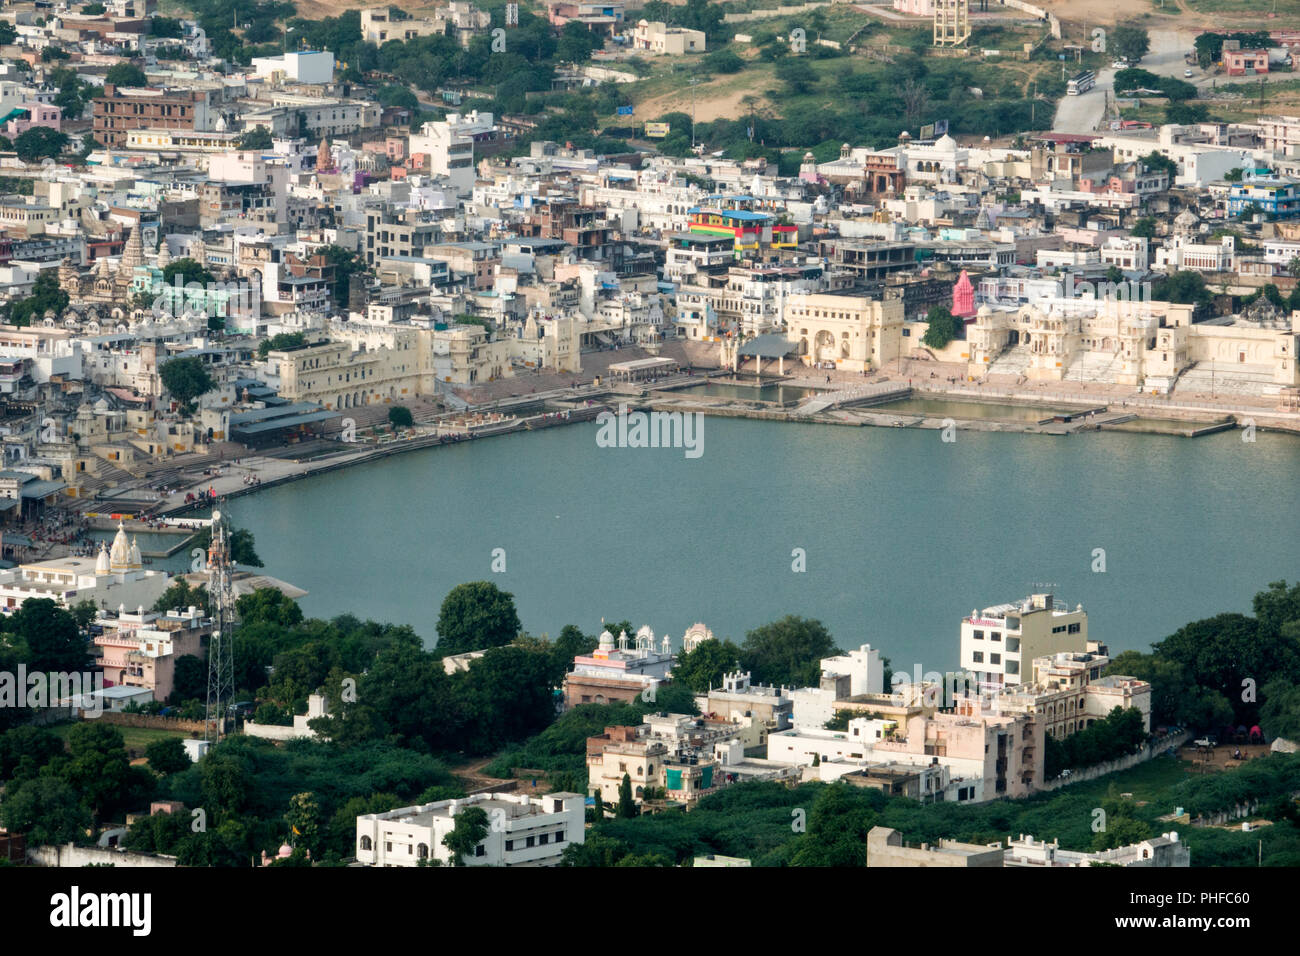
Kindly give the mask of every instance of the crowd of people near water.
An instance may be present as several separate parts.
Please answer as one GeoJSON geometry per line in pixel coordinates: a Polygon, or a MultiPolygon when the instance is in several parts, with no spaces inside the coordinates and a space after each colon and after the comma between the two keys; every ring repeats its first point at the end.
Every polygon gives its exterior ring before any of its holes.
{"type": "Polygon", "coordinates": [[[88,555],[93,550],[94,542],[89,538],[90,524],[88,519],[79,514],[59,510],[46,513],[25,532],[34,543],[58,544],[68,546],[72,554],[80,556],[88,555]]]}

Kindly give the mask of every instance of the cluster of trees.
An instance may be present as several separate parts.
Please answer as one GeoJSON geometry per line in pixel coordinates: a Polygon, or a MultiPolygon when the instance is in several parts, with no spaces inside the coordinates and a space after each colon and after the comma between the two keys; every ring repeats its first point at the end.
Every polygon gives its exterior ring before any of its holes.
{"type": "MultiPolygon", "coordinates": [[[[1247,798],[1259,798],[1275,825],[1262,830],[1264,865],[1295,865],[1300,859],[1300,828],[1291,794],[1300,786],[1300,755],[1276,754],[1230,772],[1194,778],[1141,805],[1120,795],[1120,790],[1135,789],[1127,778],[1143,782],[1157,769],[1162,780],[1183,774],[1176,766],[1136,768],[1122,776],[1021,800],[927,804],[841,783],[808,783],[792,789],[771,782],[736,785],[706,797],[689,813],[675,810],[627,819],[605,819],[588,831],[586,842],[566,849],[566,866],[669,866],[687,864],[693,857],[712,853],[750,858],[755,866],[864,866],[866,835],[876,825],[897,829],[911,844],[949,839],[978,844],[1003,841],[1009,832],[1058,839],[1063,849],[1084,851],[1103,850],[1147,839],[1162,827],[1158,817],[1181,804],[1194,814],[1224,809],[1247,798]],[[1097,807],[1105,811],[1105,827],[1094,833],[1097,807]]],[[[1196,865],[1254,865],[1260,834],[1201,829],[1187,839],[1196,865]]]]}
{"type": "MultiPolygon", "coordinates": [[[[933,118],[948,117],[952,134],[1012,133],[1034,128],[1034,108],[1012,74],[989,75],[961,59],[931,59],[919,54],[899,54],[886,72],[871,66],[863,70],[839,69],[823,76],[811,66],[814,55],[789,56],[785,44],[771,46],[786,55],[776,57],[781,88],[765,92],[772,109],[757,109],[758,97],[745,115],[696,125],[696,140],[737,157],[763,156],[782,163],[782,174],[794,174],[805,151],[811,150],[820,163],[835,157],[844,141],[880,148],[896,145],[900,128],[916,128],[933,118]],[[976,86],[983,94],[977,99],[969,91],[976,86]],[[818,97],[813,109],[808,97],[818,97]]],[[[691,149],[691,125],[688,113],[671,113],[657,118],[672,125],[670,135],[656,145],[668,155],[686,156],[691,149]]],[[[1039,91],[1048,95],[1063,93],[1064,85],[1054,80],[1039,85],[1039,91]]]]}
{"type": "Polygon", "coordinates": [[[462,796],[464,789],[441,761],[383,743],[348,748],[312,741],[295,741],[279,747],[261,739],[230,736],[210,752],[200,765],[177,768],[157,782],[157,797],[182,801],[187,807],[204,809],[204,828],[196,833],[192,814],[159,814],[136,821],[124,842],[132,850],[176,855],[181,865],[249,866],[265,850],[273,854],[280,845],[288,842],[296,852],[285,865],[306,865],[308,860],[326,865],[336,864],[353,854],[356,816],[413,804],[462,796]]]}
{"type": "Polygon", "coordinates": [[[188,0],[187,4],[205,32],[214,55],[247,66],[253,57],[277,53],[283,41],[284,31],[279,24],[296,15],[295,5],[287,0],[188,0]]]}
{"type": "MultiPolygon", "coordinates": [[[[82,602],[72,610],[65,609],[51,598],[32,598],[0,622],[0,673],[16,674],[20,665],[26,668],[27,672],[74,673],[85,671],[90,662],[86,633],[89,622],[95,618],[96,608],[89,602],[82,602]]],[[[0,729],[21,725],[32,717],[30,709],[17,707],[17,701],[10,700],[0,707],[0,729]]]]}
{"type": "Polygon", "coordinates": [[[1261,726],[1269,738],[1295,732],[1300,721],[1300,696],[1291,692],[1300,681],[1300,582],[1289,587],[1280,580],[1254,596],[1253,617],[1232,612],[1189,623],[1170,636],[1152,645],[1151,653],[1127,651],[1114,658],[1107,673],[1135,676],[1152,684],[1152,721],[1158,725],[1174,725],[1212,731],[1228,726],[1261,726]]]}
{"type": "MultiPolygon", "coordinates": [[[[1243,298],[1240,304],[1242,308],[1250,305],[1262,297],[1284,313],[1300,309],[1300,286],[1294,287],[1289,295],[1284,295],[1273,283],[1267,283],[1257,291],[1243,298]]],[[[1290,268],[1291,274],[1300,277],[1300,259],[1293,259],[1290,268]]]]}
{"type": "Polygon", "coordinates": [[[1049,736],[1045,738],[1044,773],[1046,780],[1056,779],[1065,768],[1085,768],[1126,756],[1139,750],[1147,738],[1141,712],[1133,708],[1125,709],[1116,707],[1109,715],[1091,724],[1085,729],[1062,738],[1049,736]]]}
{"type": "Polygon", "coordinates": [[[820,659],[840,654],[829,632],[821,622],[796,616],[787,616],[779,620],[750,630],[740,646],[729,640],[704,641],[690,652],[679,655],[673,674],[674,679],[697,693],[705,693],[712,687],[720,686],[723,673],[739,669],[750,672],[754,683],[781,686],[815,686],[820,678],[820,659]]]}
{"type": "Polygon", "coordinates": [[[200,397],[216,387],[216,383],[201,360],[193,356],[172,358],[159,366],[159,376],[165,389],[187,413],[192,413],[194,407],[193,403],[200,397]]]}
{"type": "Polygon", "coordinates": [[[31,295],[13,301],[9,306],[9,323],[18,326],[28,326],[42,319],[47,311],[52,311],[57,314],[68,306],[70,299],[68,293],[59,288],[56,270],[42,270],[34,282],[31,295]]]}
{"type": "Polygon", "coordinates": [[[1212,299],[1212,293],[1206,285],[1203,274],[1192,270],[1180,270],[1158,277],[1153,284],[1152,295],[1154,300],[1196,305],[1198,314],[1202,312],[1209,306],[1212,299]]]}
{"type": "Polygon", "coordinates": [[[258,346],[258,354],[259,358],[265,359],[271,351],[282,351],[300,349],[307,344],[306,336],[300,332],[291,332],[289,333],[280,333],[262,340],[258,346]]]}
{"type": "Polygon", "coordinates": [[[948,344],[962,335],[964,331],[964,324],[952,314],[950,309],[941,305],[932,308],[927,315],[928,327],[925,335],[922,339],[923,344],[931,348],[940,349],[945,348],[948,344]]]}

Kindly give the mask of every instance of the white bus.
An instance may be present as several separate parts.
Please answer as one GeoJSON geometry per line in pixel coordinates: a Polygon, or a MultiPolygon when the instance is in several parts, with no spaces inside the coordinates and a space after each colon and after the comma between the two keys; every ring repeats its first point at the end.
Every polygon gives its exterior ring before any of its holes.
{"type": "Polygon", "coordinates": [[[1095,74],[1091,71],[1082,71],[1068,81],[1067,90],[1067,95],[1078,95],[1086,92],[1095,86],[1095,74]]]}

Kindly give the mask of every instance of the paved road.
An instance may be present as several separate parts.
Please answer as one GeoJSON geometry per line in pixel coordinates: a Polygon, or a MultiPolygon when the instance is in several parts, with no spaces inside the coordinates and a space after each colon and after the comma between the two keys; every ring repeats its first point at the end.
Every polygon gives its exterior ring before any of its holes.
{"type": "MultiPolygon", "coordinates": [[[[1256,76],[1229,77],[1204,71],[1198,66],[1190,67],[1193,77],[1184,77],[1188,68],[1183,55],[1192,49],[1197,31],[1161,29],[1149,31],[1150,51],[1137,66],[1159,76],[1171,76],[1188,81],[1200,88],[1202,97],[1217,87],[1260,82],[1256,76]]],[[[1113,82],[1116,70],[1108,67],[1098,74],[1096,86],[1086,94],[1075,96],[1063,96],[1058,103],[1052,129],[1059,132],[1087,133],[1095,131],[1102,125],[1108,96],[1114,95],[1113,82]]],[[[1285,80],[1293,78],[1295,74],[1280,74],[1269,79],[1285,80]]]]}

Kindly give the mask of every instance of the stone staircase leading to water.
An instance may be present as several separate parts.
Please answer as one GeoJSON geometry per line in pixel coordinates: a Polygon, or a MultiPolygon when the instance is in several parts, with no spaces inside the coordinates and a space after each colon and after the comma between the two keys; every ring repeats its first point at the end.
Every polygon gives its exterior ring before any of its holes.
{"type": "Polygon", "coordinates": [[[1254,365],[1225,365],[1200,362],[1185,370],[1178,379],[1173,392],[1177,396],[1200,395],[1213,395],[1219,397],[1230,397],[1257,398],[1276,392],[1277,387],[1273,380],[1272,370],[1266,367],[1254,365]]]}
{"type": "Polygon", "coordinates": [[[1023,376],[1031,364],[1032,358],[1029,347],[1021,345],[1016,345],[1008,348],[995,357],[986,369],[985,375],[1003,375],[1015,377],[1023,376]]]}

